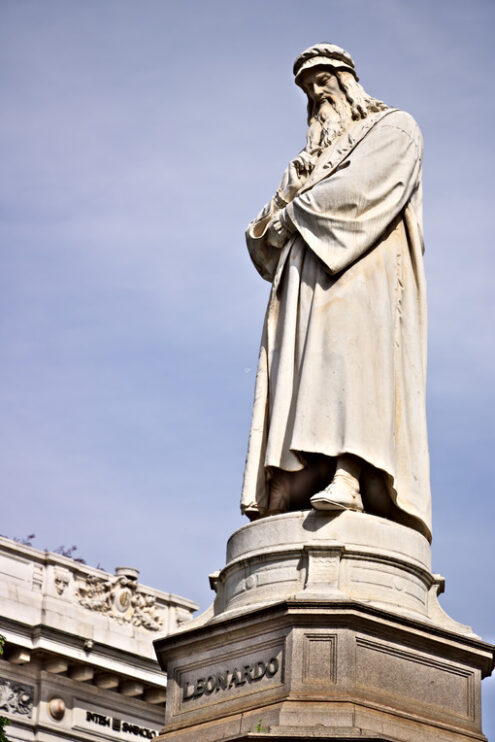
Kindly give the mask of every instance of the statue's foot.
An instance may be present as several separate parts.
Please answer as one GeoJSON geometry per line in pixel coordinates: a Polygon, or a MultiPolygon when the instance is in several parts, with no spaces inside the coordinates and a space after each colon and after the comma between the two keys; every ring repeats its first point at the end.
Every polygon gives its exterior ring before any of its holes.
{"type": "Polygon", "coordinates": [[[253,506],[249,506],[245,508],[244,507],[243,514],[247,516],[251,522],[258,520],[261,516],[261,514],[258,508],[253,506]]]}
{"type": "Polygon", "coordinates": [[[363,504],[359,489],[359,480],[347,472],[338,470],[329,486],[320,492],[314,495],[309,499],[313,509],[329,511],[336,510],[351,510],[361,512],[363,511],[363,504]]]}

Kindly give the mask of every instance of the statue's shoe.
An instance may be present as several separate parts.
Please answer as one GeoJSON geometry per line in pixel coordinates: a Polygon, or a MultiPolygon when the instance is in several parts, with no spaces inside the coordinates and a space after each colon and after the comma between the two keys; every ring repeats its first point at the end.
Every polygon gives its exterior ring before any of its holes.
{"type": "Polygon", "coordinates": [[[342,473],[338,472],[328,487],[310,498],[310,503],[314,509],[330,511],[335,510],[351,510],[361,512],[363,511],[363,505],[357,480],[344,472],[342,473]]]}
{"type": "Polygon", "coordinates": [[[260,518],[261,514],[258,508],[254,506],[248,506],[243,510],[243,514],[247,516],[251,522],[260,518]]]}

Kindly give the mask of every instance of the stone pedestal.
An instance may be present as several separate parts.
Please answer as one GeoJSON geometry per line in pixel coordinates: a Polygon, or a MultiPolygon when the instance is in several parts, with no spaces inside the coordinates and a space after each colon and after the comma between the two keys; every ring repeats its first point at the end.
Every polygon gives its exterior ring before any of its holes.
{"type": "Polygon", "coordinates": [[[401,742],[485,740],[481,730],[481,678],[491,673],[495,648],[484,643],[466,627],[448,618],[436,600],[444,581],[431,573],[429,544],[419,533],[390,521],[360,513],[345,512],[335,515],[301,511],[265,519],[243,526],[229,539],[226,568],[210,577],[217,594],[212,608],[178,632],[155,642],[158,659],[168,674],[166,724],[159,739],[179,742],[258,739],[277,740],[383,740],[401,742]]]}

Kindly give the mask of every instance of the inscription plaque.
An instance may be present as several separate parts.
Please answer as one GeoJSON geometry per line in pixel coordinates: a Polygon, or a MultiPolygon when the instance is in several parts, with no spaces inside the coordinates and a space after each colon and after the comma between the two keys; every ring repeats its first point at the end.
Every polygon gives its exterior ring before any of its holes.
{"type": "Polygon", "coordinates": [[[217,672],[206,677],[200,677],[193,681],[184,681],[183,686],[183,693],[182,700],[186,701],[221,691],[230,691],[231,689],[253,683],[257,683],[265,677],[268,678],[274,677],[279,671],[280,667],[278,657],[272,657],[267,663],[262,660],[256,661],[252,663],[217,672]]]}
{"type": "Polygon", "coordinates": [[[244,647],[228,653],[224,652],[219,656],[176,669],[174,676],[176,684],[175,698],[178,709],[185,712],[191,709],[223,702],[242,695],[249,695],[274,686],[280,685],[283,681],[283,649],[279,640],[258,646],[253,652],[246,654],[244,647]]]}

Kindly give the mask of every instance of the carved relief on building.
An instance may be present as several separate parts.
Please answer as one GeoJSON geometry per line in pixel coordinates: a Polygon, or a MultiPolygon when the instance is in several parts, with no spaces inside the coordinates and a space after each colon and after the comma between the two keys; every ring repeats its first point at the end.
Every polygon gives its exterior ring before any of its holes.
{"type": "Polygon", "coordinates": [[[54,573],[54,582],[56,591],[58,595],[62,595],[69,584],[70,578],[70,574],[69,570],[57,567],[56,566],[54,573]]]}
{"type": "Polygon", "coordinates": [[[30,718],[32,713],[34,696],[34,687],[16,682],[8,679],[0,678],[0,710],[12,714],[22,715],[30,718]]]}
{"type": "Polygon", "coordinates": [[[185,609],[177,607],[175,612],[176,618],[176,622],[177,626],[181,626],[184,623],[188,623],[191,619],[191,612],[185,609]]]}
{"type": "Polygon", "coordinates": [[[137,579],[125,575],[121,575],[109,580],[92,575],[77,580],[76,595],[80,605],[90,610],[99,612],[112,618],[122,623],[129,623],[134,626],[144,628],[150,631],[157,631],[163,628],[163,610],[159,609],[154,596],[139,589],[137,579]]]}

